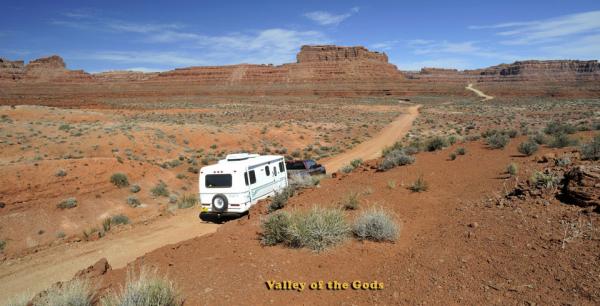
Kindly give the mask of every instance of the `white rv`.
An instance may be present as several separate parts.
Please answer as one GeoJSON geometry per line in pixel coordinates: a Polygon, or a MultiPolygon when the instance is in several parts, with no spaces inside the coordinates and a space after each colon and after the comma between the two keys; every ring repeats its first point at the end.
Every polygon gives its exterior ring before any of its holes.
{"type": "Polygon", "coordinates": [[[203,220],[208,219],[212,216],[231,215],[240,215],[245,213],[259,200],[273,195],[288,186],[287,173],[284,157],[276,155],[263,155],[243,153],[226,155],[226,158],[213,165],[206,166],[200,169],[199,178],[199,196],[202,210],[200,216],[203,220]]]}

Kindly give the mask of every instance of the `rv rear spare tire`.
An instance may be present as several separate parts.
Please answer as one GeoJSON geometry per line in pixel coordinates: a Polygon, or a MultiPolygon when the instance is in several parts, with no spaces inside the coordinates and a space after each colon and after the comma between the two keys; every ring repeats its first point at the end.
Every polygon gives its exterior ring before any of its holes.
{"type": "Polygon", "coordinates": [[[218,194],[213,197],[212,202],[213,211],[220,212],[225,212],[227,209],[228,205],[228,201],[226,196],[222,194],[218,194]]]}

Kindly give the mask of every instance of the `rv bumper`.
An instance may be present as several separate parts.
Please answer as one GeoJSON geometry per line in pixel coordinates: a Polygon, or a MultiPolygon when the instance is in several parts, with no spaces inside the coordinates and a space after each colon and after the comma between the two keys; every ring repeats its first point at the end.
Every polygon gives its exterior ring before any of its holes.
{"type": "Polygon", "coordinates": [[[223,221],[240,217],[248,213],[246,212],[201,212],[199,216],[199,217],[202,221],[213,222],[219,222],[223,221]]]}

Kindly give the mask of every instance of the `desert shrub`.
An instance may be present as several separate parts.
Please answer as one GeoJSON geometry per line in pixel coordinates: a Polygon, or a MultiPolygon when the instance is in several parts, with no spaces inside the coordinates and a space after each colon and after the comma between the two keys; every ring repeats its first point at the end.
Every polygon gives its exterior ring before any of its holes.
{"type": "Polygon", "coordinates": [[[411,164],[415,161],[415,158],[405,153],[405,151],[401,149],[391,151],[387,154],[379,165],[379,170],[384,171],[391,169],[395,167],[404,165],[411,164]]]}
{"type": "Polygon", "coordinates": [[[288,239],[287,233],[291,223],[291,215],[287,212],[277,212],[269,215],[262,223],[262,237],[261,242],[265,245],[275,245],[279,243],[285,243],[288,239]]]}
{"type": "Polygon", "coordinates": [[[104,219],[102,225],[104,232],[109,232],[112,226],[112,219],[109,217],[104,219]]]}
{"type": "Polygon", "coordinates": [[[135,184],[130,187],[130,191],[133,193],[137,193],[137,192],[141,191],[141,187],[139,185],[135,184]]]}
{"type": "Polygon", "coordinates": [[[541,144],[545,144],[548,143],[548,139],[546,135],[538,132],[539,133],[534,134],[529,137],[529,141],[531,141],[541,145],[541,144]]]}
{"type": "Polygon", "coordinates": [[[125,287],[122,287],[119,294],[113,293],[102,299],[102,305],[107,306],[142,306],[149,305],[172,306],[183,305],[183,300],[181,294],[178,290],[173,282],[167,278],[159,276],[156,270],[150,271],[145,268],[142,268],[138,277],[134,278],[129,270],[125,287]]]}
{"type": "Polygon", "coordinates": [[[67,174],[66,170],[62,169],[59,169],[55,174],[55,176],[59,177],[63,177],[67,175],[67,174]]]}
{"type": "Polygon", "coordinates": [[[432,151],[440,150],[444,148],[447,144],[445,140],[441,137],[439,136],[435,136],[427,142],[426,147],[427,150],[431,152],[432,151]]]}
{"type": "Polygon", "coordinates": [[[34,301],[33,305],[38,306],[54,306],[58,305],[79,306],[83,306],[92,305],[93,296],[91,287],[88,281],[77,278],[61,285],[62,286],[55,285],[46,291],[46,295],[34,301]]]}
{"type": "Polygon", "coordinates": [[[456,153],[450,153],[449,155],[449,159],[451,160],[455,160],[457,156],[456,153]]]}
{"type": "Polygon", "coordinates": [[[394,180],[389,180],[387,183],[388,188],[391,189],[395,189],[396,187],[396,181],[394,180]]]}
{"type": "Polygon", "coordinates": [[[354,167],[353,166],[349,164],[349,165],[344,166],[339,170],[343,173],[349,173],[353,171],[354,169],[354,167]]]}
{"type": "Polygon", "coordinates": [[[285,188],[280,192],[276,193],[272,198],[271,202],[268,207],[268,210],[271,212],[283,208],[287,203],[288,199],[294,195],[294,188],[290,186],[289,186],[285,188]]]}
{"type": "Polygon", "coordinates": [[[466,153],[466,149],[464,147],[460,147],[456,149],[456,154],[459,155],[465,155],[466,153]]]}
{"type": "Polygon", "coordinates": [[[558,180],[559,181],[557,177],[551,173],[546,173],[538,171],[537,171],[532,174],[532,175],[530,179],[530,182],[533,186],[543,188],[550,188],[554,187],[558,184],[558,180]]]}
{"type": "Polygon", "coordinates": [[[128,224],[130,223],[130,219],[125,215],[121,214],[119,214],[111,217],[111,224],[119,225],[128,224]]]}
{"type": "Polygon", "coordinates": [[[404,149],[404,153],[408,155],[414,155],[418,153],[420,151],[418,147],[413,146],[409,146],[404,149]]]}
{"type": "Polygon", "coordinates": [[[176,176],[177,179],[183,179],[181,180],[186,179],[187,179],[187,176],[186,175],[182,173],[178,173],[176,176]]]}
{"type": "Polygon", "coordinates": [[[0,240],[0,252],[3,251],[6,246],[6,241],[4,240],[0,240]]]}
{"type": "Polygon", "coordinates": [[[531,141],[527,141],[519,144],[518,148],[518,152],[527,156],[530,156],[535,153],[538,149],[538,144],[535,142],[531,141]]]}
{"type": "Polygon", "coordinates": [[[514,137],[518,136],[518,131],[514,129],[512,129],[504,131],[504,135],[505,134],[510,138],[516,138],[514,137]]]}
{"type": "Polygon", "coordinates": [[[600,134],[596,135],[592,141],[583,145],[580,147],[580,151],[582,159],[587,160],[593,160],[595,161],[600,160],[600,134]]]}
{"type": "Polygon", "coordinates": [[[416,192],[420,192],[427,191],[428,189],[428,183],[424,180],[423,176],[419,176],[419,177],[409,188],[411,191],[416,192]]]}
{"type": "Polygon", "coordinates": [[[350,230],[341,211],[336,209],[324,209],[316,207],[307,212],[296,212],[292,214],[284,213],[279,213],[271,214],[263,223],[262,243],[266,245],[273,245],[278,243],[282,243],[290,247],[300,248],[305,247],[316,251],[320,251],[339,243],[346,239],[350,230]]]}
{"type": "Polygon", "coordinates": [[[69,131],[72,127],[68,124],[62,124],[59,126],[59,130],[64,131],[69,131]]]}
{"type": "Polygon", "coordinates": [[[119,187],[119,188],[128,186],[129,184],[129,182],[127,176],[123,173],[115,173],[111,176],[110,180],[115,186],[119,187]]]}
{"type": "Polygon", "coordinates": [[[506,135],[501,133],[496,133],[489,136],[486,138],[486,142],[489,147],[493,149],[501,149],[505,147],[508,143],[510,138],[506,135]]]}
{"type": "Polygon", "coordinates": [[[387,155],[392,151],[398,150],[402,150],[403,148],[403,146],[401,142],[400,141],[396,141],[393,145],[386,147],[382,150],[382,156],[386,156],[387,155]]]}
{"type": "Polygon", "coordinates": [[[559,134],[554,134],[554,137],[550,143],[550,147],[557,148],[562,148],[570,146],[577,145],[577,140],[571,139],[567,134],[563,133],[557,133],[559,134]]]}
{"type": "Polygon", "coordinates": [[[170,194],[169,197],[169,203],[173,204],[177,203],[178,199],[177,195],[173,194],[170,194]]]}
{"type": "Polygon", "coordinates": [[[361,159],[355,159],[351,161],[350,164],[352,167],[356,168],[362,165],[363,164],[363,160],[361,159]]]}
{"type": "Polygon", "coordinates": [[[350,229],[345,220],[342,211],[335,209],[325,209],[316,207],[309,211],[302,213],[296,213],[292,215],[292,221],[288,230],[289,241],[288,245],[294,247],[306,247],[315,251],[321,251],[325,249],[341,242],[347,238],[350,229]]]}
{"type": "Polygon", "coordinates": [[[512,163],[508,165],[506,169],[506,172],[512,176],[514,176],[518,174],[518,166],[514,163],[512,163]]]}
{"type": "Polygon", "coordinates": [[[358,209],[359,203],[358,197],[358,193],[352,192],[346,197],[347,198],[343,201],[343,205],[344,209],[349,210],[354,210],[358,209]]]}
{"type": "Polygon", "coordinates": [[[555,121],[548,123],[544,130],[544,133],[551,135],[562,134],[572,134],[576,132],[576,127],[572,125],[560,123],[559,121],[555,121]]]}
{"type": "Polygon", "coordinates": [[[458,140],[457,136],[456,135],[452,135],[447,138],[447,141],[449,145],[454,145],[458,140]]]}
{"type": "Polygon", "coordinates": [[[184,209],[188,208],[193,207],[198,203],[198,199],[196,195],[194,194],[185,194],[178,200],[177,205],[179,209],[184,209]]]}
{"type": "Polygon", "coordinates": [[[165,197],[169,196],[169,191],[167,185],[163,182],[161,181],[151,189],[151,192],[153,196],[161,196],[165,197]]]}
{"type": "Polygon", "coordinates": [[[26,306],[30,305],[29,301],[30,303],[31,298],[29,294],[24,293],[17,296],[11,298],[5,302],[5,306],[26,306]]]}
{"type": "Polygon", "coordinates": [[[356,219],[353,226],[353,232],[356,237],[361,240],[386,241],[396,241],[398,234],[398,227],[391,216],[381,209],[372,209],[365,212],[356,219]]]}
{"type": "Polygon", "coordinates": [[[136,207],[140,205],[141,203],[139,199],[135,196],[129,196],[127,199],[127,204],[132,207],[136,207]]]}
{"type": "Polygon", "coordinates": [[[555,160],[555,164],[560,167],[564,167],[569,165],[571,164],[571,160],[569,156],[565,156],[558,158],[555,160]]]}
{"type": "Polygon", "coordinates": [[[288,181],[289,185],[294,187],[295,188],[299,188],[310,187],[318,185],[320,181],[325,175],[315,175],[313,176],[309,175],[305,175],[301,174],[303,175],[291,175],[288,181]]]}
{"type": "Polygon", "coordinates": [[[68,209],[73,208],[77,206],[77,202],[76,198],[71,197],[71,198],[66,199],[61,202],[58,205],[57,203],[57,208],[64,209],[68,209]]]}

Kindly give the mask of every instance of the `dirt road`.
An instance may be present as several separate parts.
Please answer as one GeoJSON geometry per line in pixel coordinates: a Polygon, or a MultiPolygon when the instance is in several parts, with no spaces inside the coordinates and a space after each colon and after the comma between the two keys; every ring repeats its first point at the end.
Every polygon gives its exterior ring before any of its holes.
{"type": "Polygon", "coordinates": [[[218,225],[203,223],[197,217],[198,209],[189,209],[184,211],[178,211],[176,215],[159,219],[147,225],[136,225],[132,229],[110,234],[98,241],[59,245],[19,259],[9,260],[0,265],[0,304],[4,304],[6,300],[16,295],[27,293],[34,294],[43,290],[57,282],[71,279],[76,272],[95,263],[98,259],[106,258],[113,268],[125,267],[126,264],[143,255],[162,246],[175,243],[216,231],[218,225]]]}
{"type": "Polygon", "coordinates": [[[470,83],[465,89],[472,91],[482,98],[481,102],[486,101],[487,101],[493,99],[495,98],[492,96],[487,95],[481,91],[475,88],[474,88],[472,83],[470,83]]]}
{"type": "Polygon", "coordinates": [[[387,126],[371,139],[361,143],[352,149],[345,152],[323,160],[320,163],[324,165],[329,172],[334,172],[338,170],[342,167],[348,164],[353,160],[359,158],[365,160],[374,159],[380,157],[382,149],[400,139],[410,130],[412,123],[417,116],[420,105],[415,105],[406,108],[406,112],[397,117],[394,121],[387,126]]]}

